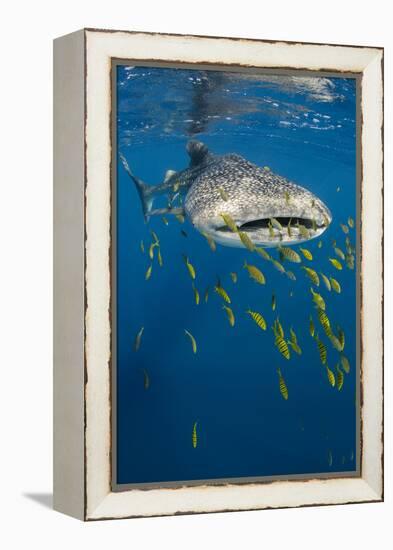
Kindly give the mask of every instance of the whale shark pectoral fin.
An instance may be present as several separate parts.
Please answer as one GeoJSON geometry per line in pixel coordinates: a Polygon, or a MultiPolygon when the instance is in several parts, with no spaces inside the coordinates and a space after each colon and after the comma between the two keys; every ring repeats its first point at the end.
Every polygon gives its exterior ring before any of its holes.
{"type": "Polygon", "coordinates": [[[207,146],[203,143],[199,141],[195,140],[191,140],[187,143],[186,150],[190,157],[190,167],[194,167],[203,162],[210,153],[207,146]]]}
{"type": "Polygon", "coordinates": [[[163,208],[152,210],[151,209],[147,215],[147,219],[152,216],[159,215],[164,215],[168,214],[177,215],[185,215],[185,211],[183,207],[177,207],[173,208],[163,208]]]}
{"type": "Polygon", "coordinates": [[[175,174],[176,174],[176,171],[170,169],[166,171],[164,179],[164,183],[167,183],[170,178],[175,174]]]}
{"type": "Polygon", "coordinates": [[[153,204],[154,200],[154,196],[153,195],[155,187],[148,185],[134,175],[131,170],[126,159],[122,153],[119,153],[119,156],[125,170],[130,177],[134,183],[139,195],[141,202],[145,221],[148,221],[153,204]]]}

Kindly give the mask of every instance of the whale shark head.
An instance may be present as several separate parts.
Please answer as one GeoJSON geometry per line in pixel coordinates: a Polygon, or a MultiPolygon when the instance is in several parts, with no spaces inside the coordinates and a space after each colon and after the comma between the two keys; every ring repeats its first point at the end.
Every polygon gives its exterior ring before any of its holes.
{"type": "Polygon", "coordinates": [[[268,169],[262,169],[237,155],[232,154],[218,157],[203,171],[188,191],[185,200],[185,210],[190,220],[199,231],[225,246],[244,247],[239,232],[245,233],[256,246],[270,247],[298,244],[320,236],[331,223],[332,216],[327,206],[316,196],[308,190],[275,174],[268,169]],[[228,224],[228,217],[236,226],[228,224]]]}
{"type": "Polygon", "coordinates": [[[268,247],[297,244],[320,236],[330,224],[332,217],[328,208],[318,197],[308,190],[274,173],[268,168],[261,168],[236,154],[216,155],[210,152],[204,143],[192,139],[187,145],[187,151],[190,157],[189,167],[179,172],[168,171],[163,183],[155,186],[148,185],[133,174],[124,156],[120,155],[123,166],[133,182],[140,197],[145,221],[154,215],[173,214],[185,214],[196,229],[205,235],[226,246],[243,247],[247,237],[254,245],[268,247]],[[167,208],[152,209],[154,199],[161,194],[170,195],[175,192],[167,208]],[[184,205],[175,206],[171,203],[181,192],[184,197],[184,205]]]}
{"type": "Polygon", "coordinates": [[[310,193],[306,192],[293,197],[289,206],[280,205],[278,201],[265,200],[259,196],[260,204],[258,204],[258,197],[254,197],[248,206],[240,204],[236,205],[220,205],[215,215],[208,218],[195,216],[192,221],[197,229],[201,232],[207,234],[217,242],[225,246],[240,247],[244,246],[240,237],[240,232],[246,233],[254,245],[265,247],[274,247],[282,245],[295,245],[320,236],[328,227],[332,219],[330,212],[320,199],[315,197],[310,193]],[[237,226],[238,232],[232,230],[225,221],[227,213],[237,226]],[[307,197],[308,204],[304,202],[307,197]]]}

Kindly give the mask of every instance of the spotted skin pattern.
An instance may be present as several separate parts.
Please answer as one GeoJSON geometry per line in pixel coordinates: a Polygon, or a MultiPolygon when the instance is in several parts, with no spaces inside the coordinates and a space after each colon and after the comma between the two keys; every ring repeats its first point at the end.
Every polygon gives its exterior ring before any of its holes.
{"type": "Polygon", "coordinates": [[[197,230],[226,246],[245,247],[238,233],[230,230],[223,221],[222,214],[229,214],[241,232],[246,233],[255,245],[266,247],[297,244],[319,236],[329,225],[332,219],[331,213],[321,200],[308,190],[276,174],[267,167],[261,168],[237,154],[216,155],[210,152],[205,144],[194,140],[187,143],[187,151],[190,157],[190,165],[185,170],[169,174],[163,183],[157,186],[147,186],[130,173],[139,191],[145,211],[148,210],[148,216],[170,213],[178,213],[178,209],[164,209],[154,210],[146,206],[148,199],[151,203],[156,195],[170,192],[174,187],[183,197],[185,214],[197,230]],[[277,219],[283,228],[271,227],[271,218],[277,219]]]}

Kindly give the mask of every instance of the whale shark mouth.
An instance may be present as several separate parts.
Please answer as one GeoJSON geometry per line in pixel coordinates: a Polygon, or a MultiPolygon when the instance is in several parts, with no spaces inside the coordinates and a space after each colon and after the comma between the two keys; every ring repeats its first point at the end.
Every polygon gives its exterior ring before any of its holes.
{"type": "Polygon", "coordinates": [[[268,248],[285,245],[295,245],[318,237],[329,227],[331,220],[330,212],[326,209],[324,213],[317,220],[313,217],[305,215],[291,216],[260,217],[246,221],[233,217],[233,221],[236,225],[236,231],[229,225],[220,223],[202,227],[203,231],[208,233],[217,242],[226,246],[235,247],[244,247],[243,240],[241,237],[241,233],[247,234],[254,245],[268,248]]]}
{"type": "MultiPolygon", "coordinates": [[[[283,229],[287,228],[288,226],[295,227],[301,225],[307,229],[319,229],[325,227],[324,223],[320,224],[316,223],[316,221],[312,219],[299,217],[276,217],[275,219],[282,225],[283,229]]],[[[268,229],[271,224],[271,218],[262,218],[260,219],[252,220],[242,224],[238,226],[239,230],[246,232],[252,232],[259,229],[268,229]]],[[[216,231],[225,232],[231,232],[231,229],[226,225],[217,228],[216,231]]]]}

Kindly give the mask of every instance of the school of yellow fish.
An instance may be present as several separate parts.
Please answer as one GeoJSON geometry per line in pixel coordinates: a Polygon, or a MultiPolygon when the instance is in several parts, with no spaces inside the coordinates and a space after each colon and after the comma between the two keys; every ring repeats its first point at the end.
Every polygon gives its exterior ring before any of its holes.
{"type": "MultiPolygon", "coordinates": [[[[299,246],[299,252],[290,247],[282,246],[278,247],[278,258],[274,258],[266,249],[255,246],[246,233],[240,231],[228,213],[222,213],[221,217],[231,231],[237,232],[245,248],[251,253],[268,262],[280,273],[295,282],[297,277],[293,271],[286,268],[286,263],[299,264],[298,276],[302,274],[310,283],[310,292],[309,299],[315,312],[309,316],[308,332],[315,343],[315,352],[319,358],[327,383],[338,391],[342,391],[345,381],[345,377],[350,371],[349,359],[344,355],[345,335],[342,328],[334,325],[329,317],[326,299],[321,293],[322,283],[325,292],[341,293],[342,289],[339,281],[333,275],[314,270],[311,266],[314,256],[307,248],[299,246]],[[340,355],[333,369],[328,363],[328,347],[329,343],[340,355]]],[[[355,264],[355,247],[350,240],[350,230],[355,227],[354,219],[349,217],[346,224],[340,223],[341,229],[345,236],[344,244],[341,249],[336,240],[332,240],[332,249],[327,259],[336,272],[342,272],[344,265],[353,271],[355,264]]],[[[280,357],[289,362],[293,353],[301,356],[302,350],[293,326],[285,327],[277,314],[271,327],[274,345],[280,357]]],[[[152,239],[146,250],[144,241],[140,241],[140,250],[150,258],[145,274],[146,282],[152,277],[155,257],[159,267],[164,267],[159,237],[154,231],[150,231],[152,239]]],[[[223,313],[230,327],[235,327],[236,320],[231,298],[231,294],[218,278],[212,286],[220,301],[223,313]]],[[[190,279],[195,305],[199,306],[201,302],[201,295],[196,285],[197,271],[190,257],[183,253],[182,257],[186,273],[190,279]]],[[[266,286],[267,279],[261,268],[245,260],[243,269],[256,284],[266,286]]],[[[243,313],[250,318],[260,331],[267,332],[268,325],[263,312],[249,308],[243,313]]],[[[281,366],[276,368],[278,380],[277,386],[282,398],[287,402],[290,394],[281,366]]],[[[196,354],[198,349],[196,337],[184,327],[184,335],[189,341],[191,354],[196,354]]],[[[197,420],[192,425],[191,439],[193,448],[198,445],[197,420]]],[[[144,328],[142,326],[135,337],[134,349],[137,353],[141,345],[144,328]]],[[[272,218],[269,224],[269,231],[283,231],[281,224],[272,218]]],[[[150,388],[150,374],[143,368],[143,383],[146,391],[150,388]]],[[[210,236],[203,234],[212,252],[216,252],[216,243],[210,236]]],[[[238,272],[230,272],[229,276],[233,285],[237,284],[239,277],[238,272]]],[[[276,312],[277,298],[272,292],[271,303],[272,313],[276,312]]],[[[207,304],[209,297],[209,287],[203,292],[203,301],[207,304]]],[[[322,249],[323,243],[320,239],[317,244],[318,249],[322,249]]],[[[180,223],[184,223],[184,217],[176,216],[180,223]]],[[[169,221],[163,217],[163,223],[168,227],[169,221]]],[[[330,467],[332,460],[330,450],[328,460],[330,467]]],[[[309,237],[308,229],[304,228],[305,232],[304,236],[309,237]]],[[[181,234],[187,238],[187,233],[182,230],[181,234]]]]}

